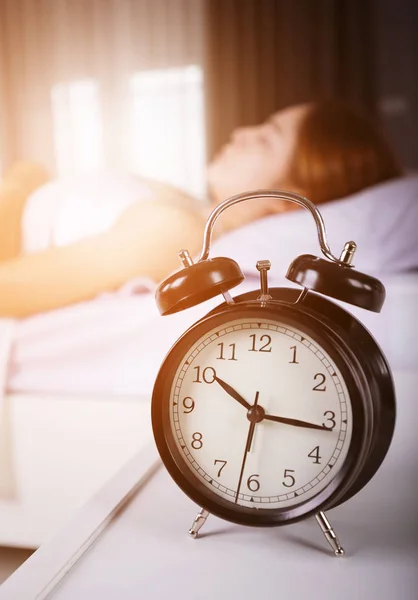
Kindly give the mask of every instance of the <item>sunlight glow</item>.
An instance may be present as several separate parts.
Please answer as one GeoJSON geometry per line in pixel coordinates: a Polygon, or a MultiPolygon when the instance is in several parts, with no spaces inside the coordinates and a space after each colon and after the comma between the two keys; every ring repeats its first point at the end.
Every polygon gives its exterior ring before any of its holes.
{"type": "Polygon", "coordinates": [[[134,73],[130,81],[132,92],[131,165],[134,171],[144,176],[173,184],[199,197],[205,197],[205,135],[203,89],[203,72],[201,67],[194,65],[184,67],[152,70],[134,73]]]}
{"type": "Polygon", "coordinates": [[[85,79],[66,83],[60,83],[53,86],[51,93],[54,141],[58,175],[65,176],[87,171],[100,167],[103,163],[102,123],[100,106],[99,87],[98,83],[92,79],[85,79]]]}

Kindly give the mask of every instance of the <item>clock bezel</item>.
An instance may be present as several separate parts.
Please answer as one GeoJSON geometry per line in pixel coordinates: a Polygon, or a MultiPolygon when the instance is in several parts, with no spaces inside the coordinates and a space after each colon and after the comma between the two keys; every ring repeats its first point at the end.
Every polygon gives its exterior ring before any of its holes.
{"type": "Polygon", "coordinates": [[[209,512],[229,521],[246,525],[273,526],[296,521],[343,501],[357,481],[366,465],[372,441],[373,404],[366,375],[352,350],[341,336],[320,318],[303,310],[303,305],[279,300],[263,303],[246,297],[238,297],[234,306],[223,305],[199,321],[183,334],[169,352],[160,369],[154,388],[152,400],[152,421],[155,440],[161,457],[171,476],[184,493],[200,506],[209,512]],[[332,357],[341,373],[347,386],[353,413],[353,427],[351,441],[345,461],[337,474],[326,487],[313,497],[291,507],[270,509],[262,508],[248,508],[231,502],[222,498],[201,483],[178,450],[171,428],[169,400],[173,378],[182,359],[192,345],[207,331],[232,320],[255,316],[285,322],[306,332],[332,357]]]}

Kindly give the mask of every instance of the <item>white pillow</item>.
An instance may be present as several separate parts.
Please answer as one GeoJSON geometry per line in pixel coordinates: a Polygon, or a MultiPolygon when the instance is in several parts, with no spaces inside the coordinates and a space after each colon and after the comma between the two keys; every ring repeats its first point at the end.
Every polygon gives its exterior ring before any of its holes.
{"type": "MultiPolygon", "coordinates": [[[[346,241],[353,240],[359,245],[353,262],[358,270],[380,278],[386,288],[386,300],[380,315],[332,299],[357,317],[371,332],[387,356],[392,368],[418,370],[418,175],[401,178],[372,187],[348,198],[335,201],[319,207],[325,223],[329,245],[334,255],[339,256],[346,241]]],[[[295,286],[284,277],[288,267],[294,258],[303,253],[309,253],[322,257],[314,220],[306,210],[297,210],[293,212],[268,217],[225,235],[213,245],[211,256],[225,255],[234,258],[242,268],[246,277],[245,287],[259,288],[259,275],[255,267],[256,260],[269,259],[272,265],[269,277],[270,286],[295,286]]]]}
{"type": "MultiPolygon", "coordinates": [[[[373,275],[401,272],[418,269],[418,176],[409,176],[396,179],[367,189],[355,195],[319,206],[326,227],[328,242],[334,255],[339,256],[346,241],[354,240],[358,246],[354,261],[357,269],[373,275]]],[[[211,256],[225,255],[235,258],[246,274],[256,274],[255,263],[261,259],[269,259],[272,264],[271,277],[281,282],[291,261],[300,254],[309,253],[322,257],[314,220],[309,212],[303,209],[267,217],[225,235],[213,244],[211,256]]]]}

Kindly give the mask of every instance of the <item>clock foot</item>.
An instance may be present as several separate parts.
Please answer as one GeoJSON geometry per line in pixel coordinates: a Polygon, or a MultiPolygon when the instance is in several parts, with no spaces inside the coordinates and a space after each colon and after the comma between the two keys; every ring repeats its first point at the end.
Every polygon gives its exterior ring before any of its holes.
{"type": "Polygon", "coordinates": [[[344,550],[341,545],[337,536],[324,512],[321,511],[315,515],[318,523],[325,537],[330,545],[336,556],[344,556],[344,550]]]}
{"type": "Polygon", "coordinates": [[[188,532],[189,536],[195,539],[198,537],[198,533],[199,531],[206,521],[208,516],[209,516],[209,512],[202,508],[194,520],[192,525],[188,532]]]}

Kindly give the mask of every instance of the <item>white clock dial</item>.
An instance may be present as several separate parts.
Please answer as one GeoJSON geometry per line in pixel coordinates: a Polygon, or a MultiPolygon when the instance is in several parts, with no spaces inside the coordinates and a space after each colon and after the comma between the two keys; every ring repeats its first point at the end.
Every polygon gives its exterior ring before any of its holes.
{"type": "Polygon", "coordinates": [[[348,391],[342,375],[332,358],[313,338],[295,327],[271,319],[250,317],[237,319],[217,327],[206,333],[191,347],[180,364],[173,381],[170,397],[170,423],[176,445],[190,471],[211,491],[224,499],[241,506],[262,509],[273,509],[291,507],[316,495],[328,485],[341,468],[347,455],[352,433],[352,411],[348,391]]]}

